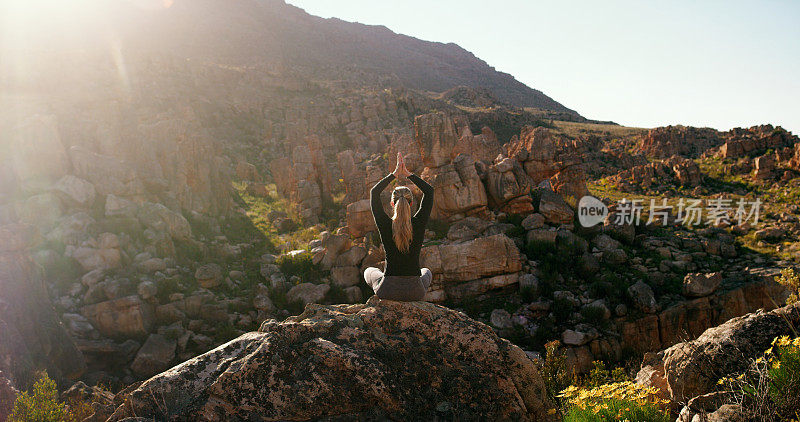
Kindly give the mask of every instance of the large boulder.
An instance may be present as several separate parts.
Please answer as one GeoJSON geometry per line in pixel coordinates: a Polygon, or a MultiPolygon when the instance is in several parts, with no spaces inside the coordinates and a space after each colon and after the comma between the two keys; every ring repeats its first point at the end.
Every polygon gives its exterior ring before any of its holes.
{"type": "Polygon", "coordinates": [[[722,281],[722,274],[718,272],[713,273],[691,273],[686,275],[683,280],[682,291],[683,295],[690,297],[700,297],[707,296],[714,292],[720,285],[722,281]]]}
{"type": "Polygon", "coordinates": [[[549,414],[553,408],[535,364],[521,349],[496,335],[490,327],[471,319],[462,313],[429,303],[380,301],[374,296],[366,304],[325,306],[309,305],[304,312],[281,323],[266,321],[260,331],[245,334],[215,349],[153,377],[131,392],[109,420],[120,421],[127,417],[163,418],[165,412],[180,420],[313,420],[326,419],[369,420],[382,419],[405,420],[469,419],[544,421],[555,419],[549,414]]]}
{"type": "Polygon", "coordinates": [[[149,332],[153,324],[154,311],[152,305],[142,301],[137,294],[82,307],[81,314],[87,318],[100,333],[109,337],[123,338],[128,337],[143,337],[149,332]]]}
{"type": "Polygon", "coordinates": [[[760,356],[768,348],[775,337],[792,334],[791,323],[795,326],[800,322],[800,304],[795,304],[767,312],[759,311],[731,319],[722,325],[708,329],[695,340],[679,343],[656,354],[650,353],[645,356],[642,367],[637,376],[638,383],[659,388],[663,394],[678,402],[682,402],[694,397],[714,391],[718,380],[722,377],[738,373],[746,369],[753,358],[760,356]]]}
{"type": "Polygon", "coordinates": [[[364,199],[348,204],[346,208],[346,217],[348,232],[354,237],[363,237],[367,232],[378,231],[371,211],[370,199],[364,199]]]}
{"type": "Polygon", "coordinates": [[[174,340],[158,334],[151,334],[143,345],[139,350],[134,360],[131,365],[131,370],[138,376],[144,378],[149,377],[169,368],[172,359],[174,359],[177,342],[174,340]]]}
{"type": "Polygon", "coordinates": [[[449,163],[459,138],[453,119],[443,112],[437,112],[414,117],[414,124],[415,134],[414,138],[419,148],[423,162],[426,167],[440,167],[449,163]]]}
{"type": "Polygon", "coordinates": [[[470,241],[453,244],[443,244],[424,247],[421,251],[420,258],[421,265],[428,268],[438,277],[445,281],[462,282],[500,274],[513,273],[521,270],[521,260],[519,250],[511,239],[502,233],[493,236],[481,237],[470,241]]]}
{"type": "Polygon", "coordinates": [[[456,299],[476,296],[489,290],[503,287],[517,283],[522,265],[520,253],[513,240],[503,234],[497,234],[459,243],[427,246],[422,249],[420,255],[421,265],[430,269],[435,276],[426,300],[441,302],[448,297],[456,299]]]}
{"type": "Polygon", "coordinates": [[[540,194],[540,199],[538,207],[539,213],[543,215],[548,223],[555,224],[567,224],[573,222],[574,215],[574,211],[566,202],[561,195],[558,194],[549,189],[543,188],[538,190],[540,194]]]}
{"type": "Polygon", "coordinates": [[[432,214],[432,218],[456,220],[465,216],[485,211],[488,204],[488,200],[485,188],[477,172],[473,158],[466,154],[460,154],[450,163],[437,168],[426,168],[421,175],[434,189],[434,202],[432,214]]]}

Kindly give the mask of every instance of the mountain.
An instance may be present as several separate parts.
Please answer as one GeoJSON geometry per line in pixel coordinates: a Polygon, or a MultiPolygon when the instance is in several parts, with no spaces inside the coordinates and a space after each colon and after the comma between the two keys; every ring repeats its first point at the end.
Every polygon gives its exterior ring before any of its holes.
{"type": "Polygon", "coordinates": [[[55,37],[46,40],[48,48],[68,37],[74,49],[74,37],[97,42],[99,47],[109,49],[104,34],[111,34],[108,38],[119,44],[123,50],[156,51],[176,57],[190,58],[234,66],[257,66],[300,67],[320,80],[358,78],[362,73],[396,80],[406,88],[440,93],[459,86],[486,89],[502,102],[519,107],[530,107],[559,112],[576,113],[541,92],[518,81],[511,75],[498,71],[472,53],[453,43],[430,42],[395,33],[383,26],[375,26],[317,17],[281,0],[176,0],[167,7],[150,8],[136,7],[137,2],[97,2],[91,14],[86,12],[86,23],[82,29],[87,36],[81,37],[75,34],[73,17],[66,24],[72,26],[69,31],[54,31],[55,37]],[[98,13],[104,15],[104,19],[96,19],[98,13]],[[342,75],[350,71],[356,75],[342,75]]]}

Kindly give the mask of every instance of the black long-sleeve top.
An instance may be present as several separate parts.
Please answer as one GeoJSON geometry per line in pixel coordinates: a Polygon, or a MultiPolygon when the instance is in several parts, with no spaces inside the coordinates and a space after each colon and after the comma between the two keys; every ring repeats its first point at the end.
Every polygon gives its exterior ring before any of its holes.
{"type": "Polygon", "coordinates": [[[371,210],[383,244],[386,255],[386,266],[384,276],[420,276],[419,256],[424,237],[426,226],[432,209],[434,190],[432,186],[417,176],[412,174],[408,177],[423,193],[419,209],[411,218],[413,231],[413,235],[408,252],[404,254],[397,248],[393,239],[392,220],[385,212],[381,203],[380,194],[394,178],[394,174],[389,174],[375,185],[370,192],[371,210]]]}

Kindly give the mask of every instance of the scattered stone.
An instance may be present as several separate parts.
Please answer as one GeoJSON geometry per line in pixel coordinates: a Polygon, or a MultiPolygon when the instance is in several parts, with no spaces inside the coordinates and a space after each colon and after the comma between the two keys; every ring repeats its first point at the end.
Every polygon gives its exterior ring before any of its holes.
{"type": "Polygon", "coordinates": [[[722,281],[722,275],[719,271],[714,273],[692,273],[688,274],[684,277],[682,291],[683,295],[690,297],[701,297],[710,295],[719,287],[722,281]]]}
{"type": "Polygon", "coordinates": [[[199,285],[204,288],[211,289],[220,285],[222,281],[222,270],[219,265],[211,263],[199,267],[195,273],[195,277],[199,285]]]}
{"type": "Polygon", "coordinates": [[[490,322],[492,326],[498,329],[508,329],[512,327],[511,314],[510,316],[509,312],[503,309],[494,309],[490,315],[490,322]]]}
{"type": "Polygon", "coordinates": [[[167,369],[175,356],[175,352],[177,344],[175,340],[171,339],[159,334],[151,334],[139,351],[131,365],[131,369],[135,375],[141,378],[146,378],[156,374],[167,369]]]}
{"type": "Polygon", "coordinates": [[[318,285],[310,283],[302,283],[292,287],[287,293],[286,297],[289,302],[299,302],[305,305],[311,303],[320,303],[324,298],[330,289],[330,286],[326,284],[320,284],[318,285]]]}
{"type": "Polygon", "coordinates": [[[144,281],[138,285],[137,290],[140,297],[144,300],[148,300],[156,296],[158,290],[156,285],[150,281],[144,281]]]}
{"type": "Polygon", "coordinates": [[[658,305],[655,299],[654,294],[650,286],[640,280],[628,288],[627,292],[636,307],[643,312],[650,314],[657,312],[658,308],[658,305]]]}
{"type": "Polygon", "coordinates": [[[521,223],[523,228],[528,231],[535,229],[542,228],[545,222],[545,217],[541,214],[537,213],[533,213],[525,217],[521,223]]]}

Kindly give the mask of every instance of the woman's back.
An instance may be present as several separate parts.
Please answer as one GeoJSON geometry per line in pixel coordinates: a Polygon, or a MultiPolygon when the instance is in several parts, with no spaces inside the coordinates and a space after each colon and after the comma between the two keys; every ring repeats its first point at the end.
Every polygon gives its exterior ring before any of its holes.
{"type": "Polygon", "coordinates": [[[380,194],[391,181],[395,178],[393,174],[389,174],[371,189],[371,207],[386,255],[386,264],[385,275],[409,276],[418,275],[420,270],[419,255],[421,249],[428,220],[432,209],[433,197],[433,187],[417,176],[412,174],[408,178],[423,191],[423,195],[419,209],[411,219],[413,234],[407,252],[402,252],[395,243],[393,234],[392,220],[384,211],[381,203],[380,194]]]}
{"type": "Polygon", "coordinates": [[[433,206],[433,187],[406,169],[401,155],[398,153],[397,169],[377,183],[370,191],[371,208],[386,255],[386,263],[385,272],[373,267],[367,268],[364,273],[365,280],[373,289],[376,295],[382,299],[402,301],[412,301],[423,300],[432,280],[432,272],[426,268],[420,268],[419,258],[427,223],[433,206]],[[397,187],[392,193],[393,218],[389,218],[382,206],[380,194],[396,176],[409,178],[423,193],[419,208],[415,215],[411,216],[413,197],[411,190],[404,186],[397,187]]]}

